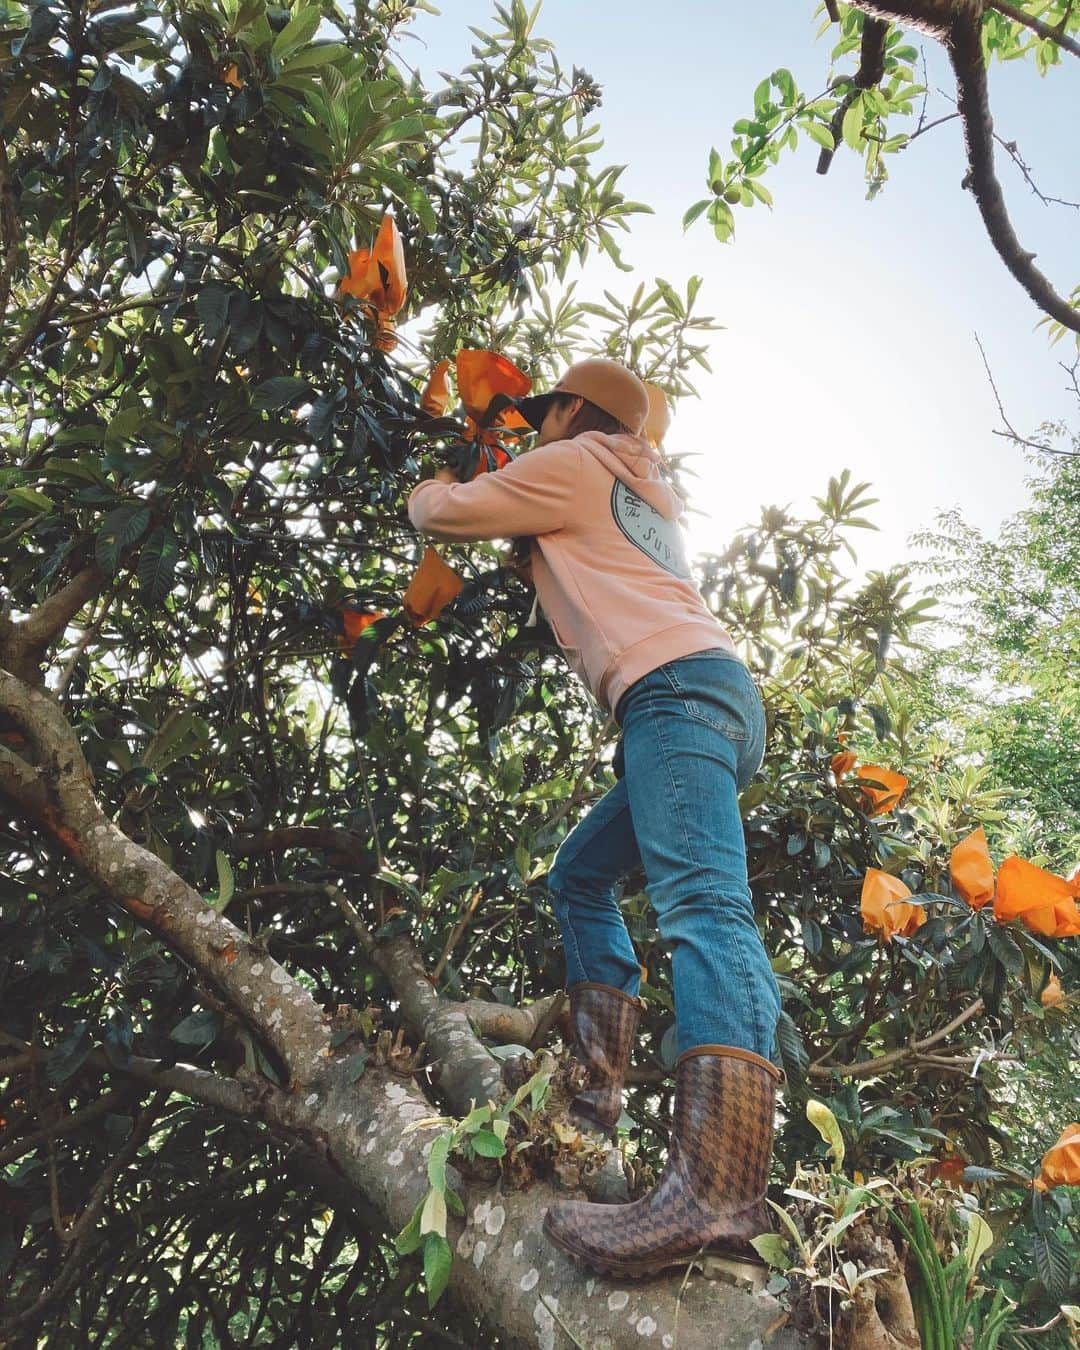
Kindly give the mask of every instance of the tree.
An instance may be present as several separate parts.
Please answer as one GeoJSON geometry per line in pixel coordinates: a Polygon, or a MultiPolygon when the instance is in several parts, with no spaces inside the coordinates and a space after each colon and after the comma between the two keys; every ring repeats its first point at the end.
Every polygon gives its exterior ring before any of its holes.
{"type": "Polygon", "coordinates": [[[1024,6],[1004,0],[894,0],[847,4],[823,0],[827,16],[821,31],[838,24],[840,36],[832,52],[833,63],[858,52],[858,65],[853,72],[830,73],[824,92],[810,97],[800,92],[790,72],[782,67],[763,79],[754,91],[753,114],[734,123],[729,161],[712,149],[706,178],[710,194],[687,210],[686,225],[705,213],[720,241],[730,239],[735,227],[732,205],[772,204],[761,178],[786,148],[795,148],[801,133],[819,146],[818,173],[826,174],[841,143],[864,158],[870,197],[880,191],[888,176],[887,160],[941,124],[958,117],[963,127],[967,163],[962,186],[972,192],[987,234],[1005,266],[1044,313],[1052,335],[1080,331],[1080,286],[1066,299],[1035,264],[1035,254],[1017,238],[995,167],[995,147],[1005,150],[1042,201],[1075,206],[1040,193],[1016,145],[995,133],[987,80],[987,62],[1032,57],[1040,73],[1080,55],[1080,17],[1070,0],[1024,6]],[[928,90],[909,31],[934,39],[946,53],[955,83],[954,110],[936,118],[928,116],[928,90]],[[895,130],[896,122],[917,117],[914,130],[895,130]]]}
{"type": "Polygon", "coordinates": [[[1080,457],[1067,448],[1079,444],[1064,426],[1049,426],[1026,444],[1045,448],[1029,450],[1031,504],[1008,520],[991,539],[965,521],[957,509],[940,515],[937,528],[915,536],[927,555],[920,567],[934,575],[936,590],[948,599],[948,624],[953,640],[927,659],[924,688],[933,694],[938,733],[959,753],[972,756],[989,770],[989,782],[1016,794],[1027,810],[1008,813],[1009,845],[1050,857],[1065,867],[1080,855],[1080,800],[1076,786],[1080,763],[1080,683],[1077,679],[1080,599],[1080,540],[1076,524],[1080,493],[1080,457]]]}
{"type": "MultiPolygon", "coordinates": [[[[610,782],[611,736],[551,649],[525,627],[530,595],[494,546],[453,552],[466,585],[434,623],[412,623],[401,600],[423,552],[402,511],[422,461],[441,457],[461,426],[422,412],[418,389],[431,360],[488,345],[540,375],[582,342],[623,357],[677,396],[702,348],[694,282],[584,302],[556,284],[637,209],[594,161],[596,85],[580,70],[566,76],[518,2],[446,90],[428,91],[400,73],[394,36],[414,6],[394,1],[346,17],[332,5],[287,10],[251,3],[123,10],[47,3],[8,12],[0,38],[5,465],[0,510],[5,606],[0,632],[0,793],[9,807],[0,872],[3,1335],[112,1344],[154,1343],[499,1344],[628,1343],[678,1330],[679,1345],[746,1345],[778,1315],[776,1305],[709,1280],[608,1291],[543,1246],[538,1221],[557,1183],[590,1185],[610,1164],[559,1117],[571,1067],[542,1055],[515,1106],[502,1089],[501,1047],[550,1045],[563,977],[542,880],[569,818],[610,782]],[[387,267],[371,279],[380,296],[344,294],[392,203],[409,270],[406,305],[387,267]],[[432,1118],[451,1113],[458,1149],[432,1118]]],[[[896,686],[927,608],[902,570],[849,582],[837,563],[869,502],[844,474],[805,521],[774,509],[701,567],[702,588],[766,683],[772,736],[767,770],[744,796],[758,913],[787,995],[780,1043],[790,1082],[776,1178],[826,1151],[804,1114],[812,1092],[833,1109],[854,1167],[889,1167],[953,1135],[977,1164],[1009,1157],[1009,1139],[992,1132],[998,1065],[982,1038],[1033,1024],[1049,971],[1066,965],[1068,949],[972,911],[952,893],[942,850],[996,801],[922,761],[896,686]],[[869,866],[901,872],[933,916],[913,937],[881,941],[863,929],[857,895],[869,866]],[[883,815],[874,791],[833,773],[842,735],[866,757],[903,761],[915,805],[883,815]]],[[[672,1002],[667,965],[643,895],[629,881],[623,902],[647,973],[642,1055],[631,1096],[633,1184],[644,1184],[667,1132],[672,1002]]],[[[826,1312],[857,1344],[858,1327],[837,1301],[826,1312]]],[[[1071,1272],[1039,1294],[1062,1302],[1071,1272]]]]}

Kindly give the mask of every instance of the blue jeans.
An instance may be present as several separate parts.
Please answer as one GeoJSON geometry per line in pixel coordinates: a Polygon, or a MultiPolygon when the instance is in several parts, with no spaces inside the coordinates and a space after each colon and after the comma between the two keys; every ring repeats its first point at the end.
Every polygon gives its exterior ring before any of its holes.
{"type": "Polygon", "coordinates": [[[719,648],[673,660],[642,677],[623,695],[615,714],[623,732],[624,776],[588,812],[560,846],[547,881],[564,939],[568,986],[580,981],[598,981],[635,996],[639,990],[640,968],[616,898],[616,883],[642,866],[661,936],[672,954],[678,1053],[703,1044],[733,1045],[772,1059],[780,1002],[777,984],[755,923],[747,875],[745,844],[737,797],[762,763],[766,722],[759,693],[745,665],[719,648]]]}

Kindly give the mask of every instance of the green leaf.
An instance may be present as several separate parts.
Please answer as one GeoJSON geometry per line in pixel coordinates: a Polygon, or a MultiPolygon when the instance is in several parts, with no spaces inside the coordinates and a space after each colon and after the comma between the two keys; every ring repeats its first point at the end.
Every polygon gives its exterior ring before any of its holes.
{"type": "Polygon", "coordinates": [[[842,125],[842,137],[845,143],[853,150],[859,150],[862,144],[863,112],[861,97],[857,96],[844,114],[842,125]]]}
{"type": "Polygon", "coordinates": [[[213,338],[218,336],[227,324],[230,293],[225,287],[212,281],[201,288],[195,299],[195,311],[208,337],[213,338]]]}
{"type": "Polygon", "coordinates": [[[300,397],[312,389],[310,382],[304,378],[293,376],[277,376],[260,383],[253,392],[252,403],[253,409],[258,411],[277,410],[295,403],[300,397]]]}
{"type": "Polygon", "coordinates": [[[148,608],[158,607],[169,593],[179,555],[179,543],[169,526],[159,525],[151,532],[140,552],[137,570],[140,599],[148,608]]]}
{"type": "Polygon", "coordinates": [[[445,1237],[431,1232],[425,1239],[423,1260],[425,1283],[429,1308],[433,1307],[439,1300],[447,1285],[452,1263],[452,1251],[445,1237]]]}
{"type": "Polygon", "coordinates": [[[420,1218],[420,1234],[435,1233],[446,1236],[447,1209],[443,1189],[432,1186],[424,1203],[420,1218]]]}
{"type": "Polygon", "coordinates": [[[809,1061],[809,1057],[799,1030],[787,1010],[780,1012],[776,1032],[777,1042],[785,1074],[793,1086],[799,1086],[805,1082],[809,1061]]]}
{"type": "Polygon", "coordinates": [[[272,54],[275,60],[282,64],[295,51],[309,43],[317,31],[321,20],[321,14],[318,6],[310,6],[297,12],[290,20],[273,41],[272,54]]]}
{"type": "Polygon", "coordinates": [[[49,1083],[56,1085],[66,1081],[81,1067],[93,1047],[87,1020],[81,1020],[61,1038],[49,1058],[45,1076],[49,1083]]]}
{"type": "Polygon", "coordinates": [[[1033,1252],[1036,1271],[1051,1298],[1061,1300],[1068,1291],[1072,1266],[1071,1252],[1052,1229],[1044,1232],[1036,1232],[1033,1241],[1033,1252]]]}
{"type": "Polygon", "coordinates": [[[399,172],[386,165],[376,165],[369,169],[370,176],[384,185],[417,215],[426,231],[436,233],[439,228],[438,219],[428,197],[417,184],[399,172]]]}
{"type": "Polygon", "coordinates": [[[26,486],[18,486],[8,490],[7,495],[8,500],[23,505],[36,512],[52,510],[53,501],[45,494],[26,486]]]}
{"type": "Polygon", "coordinates": [[[993,1242],[994,1235],[990,1226],[982,1216],[973,1211],[967,1214],[968,1231],[964,1255],[968,1271],[974,1275],[980,1261],[993,1242]]]}
{"type": "Polygon", "coordinates": [[[685,213],[682,220],[684,230],[688,228],[708,209],[711,203],[710,199],[706,198],[699,201],[692,205],[685,213]]]}
{"type": "Polygon", "coordinates": [[[345,1066],[345,1072],[346,1080],[351,1083],[356,1081],[362,1074],[370,1057],[370,1049],[362,1048],[349,1057],[345,1066]]]}
{"type": "Polygon", "coordinates": [[[224,852],[218,848],[215,858],[218,878],[218,894],[207,902],[218,912],[223,912],[231,900],[235,892],[235,882],[233,870],[230,861],[224,852]]]}
{"type": "Polygon", "coordinates": [[[104,443],[109,449],[122,445],[136,434],[141,427],[146,416],[146,410],[141,405],[123,408],[111,418],[105,432],[104,443]]]}
{"type": "Polygon", "coordinates": [[[151,516],[149,506],[121,506],[108,514],[95,540],[95,558],[101,570],[111,575],[117,570],[121,554],[143,534],[149,524],[151,516]]]}
{"type": "Polygon", "coordinates": [[[289,74],[294,74],[301,70],[314,69],[326,65],[347,55],[349,50],[344,44],[329,41],[316,43],[304,50],[295,52],[283,64],[283,70],[287,70],[289,74]]]}
{"type": "Polygon", "coordinates": [[[1018,977],[1023,973],[1025,966],[1024,956],[1015,938],[1004,928],[997,924],[992,924],[987,927],[987,939],[991,950],[1008,973],[1018,977]]]}
{"type": "Polygon", "coordinates": [[[770,1266],[780,1270],[788,1270],[792,1263],[787,1254],[785,1239],[778,1233],[767,1233],[750,1240],[751,1244],[765,1262],[770,1266]]]}
{"type": "Polygon", "coordinates": [[[199,1009],[189,1015],[176,1025],[169,1034],[171,1039],[181,1044],[193,1046],[204,1046],[214,1042],[220,1030],[221,1022],[219,1014],[211,1009],[199,1009]]]}
{"type": "Polygon", "coordinates": [[[473,1136],[471,1142],[474,1149],[480,1156],[496,1158],[503,1156],[506,1151],[505,1145],[491,1130],[480,1130],[473,1136]]]}
{"type": "Polygon", "coordinates": [[[835,141],[831,129],[823,123],[811,120],[799,123],[802,130],[816,143],[827,150],[835,150],[835,141]]]}
{"type": "Polygon", "coordinates": [[[394,1244],[399,1255],[408,1255],[417,1250],[423,1240],[420,1231],[420,1218],[425,1202],[421,1201],[417,1205],[408,1223],[394,1239],[394,1244]]]}
{"type": "Polygon", "coordinates": [[[434,1140],[428,1157],[427,1172],[430,1183],[433,1188],[444,1190],[446,1186],[446,1165],[451,1143],[451,1133],[445,1133],[434,1140]]]}
{"type": "Polygon", "coordinates": [[[712,224],[716,238],[721,242],[726,242],[734,232],[734,216],[728,204],[721,198],[715,198],[709,205],[707,215],[708,220],[712,224]]]}

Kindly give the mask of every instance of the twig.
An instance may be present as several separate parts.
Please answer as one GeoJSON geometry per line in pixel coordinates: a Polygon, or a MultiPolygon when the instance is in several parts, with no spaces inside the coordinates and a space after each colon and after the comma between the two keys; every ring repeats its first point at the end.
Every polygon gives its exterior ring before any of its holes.
{"type": "Polygon", "coordinates": [[[471,923],[474,914],[483,896],[483,887],[476,887],[464,911],[451,932],[442,954],[432,972],[431,978],[436,985],[455,946],[471,923]]]}
{"type": "Polygon", "coordinates": [[[613,716],[609,716],[599,729],[590,751],[590,756],[583,768],[568,798],[544,821],[543,828],[549,830],[561,821],[566,814],[577,804],[577,796],[598,762],[611,729],[616,725],[613,716]]]}
{"type": "Polygon", "coordinates": [[[587,1348],[579,1341],[560,1316],[558,1310],[548,1302],[548,1296],[545,1294],[540,1294],[540,1301],[552,1316],[566,1335],[579,1350],[587,1350],[587,1348]]]}
{"type": "Polygon", "coordinates": [[[1044,1334],[1051,1330],[1061,1322],[1063,1314],[1059,1309],[1057,1314],[1049,1321],[1037,1327],[1029,1326],[1019,1326],[1014,1328],[1014,1334],[1021,1335],[1033,1335],[1044,1334]]]}
{"type": "Polygon", "coordinates": [[[561,1014],[566,1002],[564,993],[560,990],[554,997],[548,1010],[540,1020],[528,1045],[529,1049],[534,1051],[542,1046],[551,1028],[561,1014]]]}
{"type": "Polygon", "coordinates": [[[853,1078],[875,1076],[884,1069],[919,1055],[945,1039],[984,1010],[984,1003],[981,996],[939,1030],[924,1038],[909,1045],[868,1060],[845,1066],[825,1066],[818,1061],[810,1066],[809,1074],[814,1077],[823,1078],[833,1076],[853,1078]]]}
{"type": "Polygon", "coordinates": [[[676,1298],[672,1338],[672,1350],[677,1350],[678,1340],[678,1328],[681,1305],[690,1276],[695,1267],[695,1262],[688,1264],[676,1298]]]}
{"type": "MultiPolygon", "coordinates": [[[[985,351],[977,333],[974,333],[975,340],[980,352],[989,383],[996,401],[999,413],[1006,430],[993,430],[992,434],[1010,440],[1015,443],[1041,452],[1066,458],[1075,458],[1080,452],[1064,450],[1047,442],[1040,442],[1021,436],[1012,425],[1005,412],[1002,400],[992,373],[985,351]]],[[[1071,368],[1064,367],[1068,372],[1071,368]]]]}
{"type": "Polygon", "coordinates": [[[920,136],[941,125],[950,121],[955,120],[959,117],[958,111],[942,116],[928,123],[921,122],[915,131],[910,135],[902,148],[906,149],[920,136]]]}
{"type": "Polygon", "coordinates": [[[102,625],[117,594],[120,584],[117,580],[102,601],[97,615],[91,617],[63,668],[54,693],[57,700],[63,700],[78,663],[82,656],[102,625]]]}

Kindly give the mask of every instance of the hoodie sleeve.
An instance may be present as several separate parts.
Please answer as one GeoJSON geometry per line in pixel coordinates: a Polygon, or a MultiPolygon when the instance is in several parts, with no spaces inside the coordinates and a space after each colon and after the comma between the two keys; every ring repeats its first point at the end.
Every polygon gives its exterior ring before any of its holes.
{"type": "Polygon", "coordinates": [[[496,472],[484,473],[471,482],[450,484],[425,479],[412,490],[407,503],[408,516],[417,530],[438,540],[465,541],[544,534],[564,527],[570,518],[580,479],[582,449],[572,439],[531,450],[496,472]]]}

